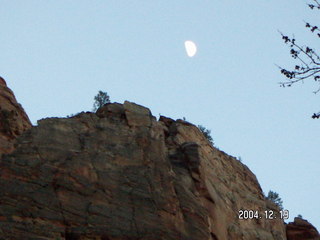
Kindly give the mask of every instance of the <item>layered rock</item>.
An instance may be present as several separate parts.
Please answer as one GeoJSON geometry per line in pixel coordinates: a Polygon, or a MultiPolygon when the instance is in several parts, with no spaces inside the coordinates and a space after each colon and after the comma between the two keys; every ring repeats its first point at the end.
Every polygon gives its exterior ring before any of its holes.
{"type": "Polygon", "coordinates": [[[294,222],[290,222],[286,227],[287,236],[287,240],[320,240],[320,236],[319,233],[315,227],[310,223],[307,220],[297,217],[295,219],[294,217],[294,222]]]}
{"type": "Polygon", "coordinates": [[[262,219],[243,220],[239,219],[239,210],[257,210],[261,214],[268,209],[278,210],[276,206],[265,200],[259,184],[254,174],[242,163],[216,148],[212,147],[196,126],[184,121],[161,117],[158,122],[152,115],[149,109],[126,101],[123,105],[116,103],[106,105],[94,113],[81,113],[71,118],[50,118],[39,121],[37,126],[27,131],[18,138],[17,147],[12,154],[2,156],[0,163],[0,239],[83,239],[118,240],[217,240],[244,239],[278,240],[286,239],[285,227],[281,219],[270,220],[262,219]]]}
{"type": "Polygon", "coordinates": [[[4,79],[0,77],[0,155],[6,153],[6,154],[12,152],[14,148],[14,144],[16,137],[22,134],[27,129],[31,128],[31,123],[29,119],[21,105],[17,101],[15,97],[13,92],[8,88],[4,79]]]}

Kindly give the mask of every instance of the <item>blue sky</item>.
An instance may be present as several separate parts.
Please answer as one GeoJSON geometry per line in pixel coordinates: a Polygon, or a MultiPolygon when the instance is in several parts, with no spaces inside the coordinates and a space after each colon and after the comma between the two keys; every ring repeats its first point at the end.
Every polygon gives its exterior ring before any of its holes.
{"type": "Polygon", "coordinates": [[[291,218],[300,214],[320,229],[319,211],[320,185],[319,141],[317,135],[320,129],[320,120],[310,119],[311,114],[320,110],[319,97],[311,92],[318,88],[311,80],[287,89],[280,88],[277,83],[284,80],[275,64],[288,67],[296,63],[289,57],[289,49],[283,43],[278,30],[294,37],[303,44],[318,46],[319,42],[304,27],[304,20],[315,23],[319,20],[320,12],[310,10],[306,5],[307,1],[290,0],[267,0],[221,1],[213,0],[193,1],[143,0],[139,1],[111,0],[98,1],[24,0],[1,0],[0,17],[0,75],[6,80],[34,124],[41,118],[63,116],[92,109],[93,98],[99,90],[107,91],[112,101],[121,102],[128,100],[149,107],[155,116],[164,115],[175,119],[184,117],[193,124],[202,124],[211,130],[215,145],[232,156],[239,157],[255,173],[264,191],[274,190],[279,193],[284,203],[284,208],[290,211],[291,218]],[[184,40],[192,40],[199,46],[196,57],[188,58],[184,49],[184,40]]]}

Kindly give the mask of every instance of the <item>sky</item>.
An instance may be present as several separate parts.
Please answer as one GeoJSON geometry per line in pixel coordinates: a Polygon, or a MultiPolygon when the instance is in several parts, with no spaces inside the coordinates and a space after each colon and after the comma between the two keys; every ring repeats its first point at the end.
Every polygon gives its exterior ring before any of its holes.
{"type": "Polygon", "coordinates": [[[204,0],[200,1],[182,0],[142,0],[138,1],[118,0],[81,0],[73,1],[51,0],[0,0],[0,74],[6,81],[34,124],[41,118],[52,117],[63,117],[83,111],[92,111],[95,94],[100,90],[108,92],[111,101],[122,103],[126,100],[148,107],[156,117],[162,115],[176,119],[185,117],[189,122],[202,125],[211,130],[215,146],[233,156],[241,158],[257,177],[265,194],[270,190],[278,192],[283,202],[283,206],[290,211],[290,221],[300,214],[320,230],[319,206],[320,192],[319,160],[320,152],[319,142],[320,120],[311,119],[312,113],[320,111],[320,95],[311,93],[319,87],[312,80],[286,88],[280,88],[278,83],[285,80],[276,65],[290,68],[296,63],[290,56],[288,47],[284,44],[278,31],[295,37],[299,43],[316,47],[319,42],[304,26],[306,21],[316,24],[319,20],[320,12],[310,10],[306,4],[309,0],[254,0],[232,1],[204,0]],[[186,40],[193,40],[199,49],[193,58],[187,56],[184,46],[186,40]]]}

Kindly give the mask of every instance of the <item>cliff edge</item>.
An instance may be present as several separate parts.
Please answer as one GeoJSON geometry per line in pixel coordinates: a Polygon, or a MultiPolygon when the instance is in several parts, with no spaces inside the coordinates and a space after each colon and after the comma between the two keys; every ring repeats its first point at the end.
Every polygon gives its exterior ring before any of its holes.
{"type": "Polygon", "coordinates": [[[4,79],[0,77],[0,158],[1,154],[6,153],[6,154],[12,152],[14,148],[14,144],[16,137],[22,134],[27,129],[31,128],[31,123],[27,115],[21,105],[17,101],[12,91],[8,88],[4,79]]]}
{"type": "Polygon", "coordinates": [[[239,219],[239,210],[254,210],[262,213],[266,210],[278,211],[277,206],[266,200],[254,174],[241,162],[212,146],[197,127],[190,123],[182,120],[175,120],[162,116],[158,121],[147,108],[127,101],[123,104],[115,103],[104,105],[96,113],[84,112],[70,118],[49,118],[38,121],[38,126],[28,128],[17,139],[14,150],[9,154],[3,154],[0,160],[0,239],[46,239],[87,240],[91,239],[108,240],[231,240],[243,239],[280,240],[286,239],[286,227],[281,219],[268,220],[263,217],[249,220],[239,219]]]}

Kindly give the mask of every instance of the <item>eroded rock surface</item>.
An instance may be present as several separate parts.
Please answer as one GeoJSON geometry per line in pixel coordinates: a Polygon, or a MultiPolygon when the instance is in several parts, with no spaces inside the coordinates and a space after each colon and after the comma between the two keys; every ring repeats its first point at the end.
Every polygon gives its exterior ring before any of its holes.
{"type": "Polygon", "coordinates": [[[238,213],[240,209],[252,209],[262,212],[267,209],[276,207],[266,201],[255,176],[247,167],[234,158],[211,146],[197,127],[187,122],[163,117],[158,121],[152,116],[149,109],[126,101],[123,105],[116,103],[106,105],[94,113],[82,113],[70,118],[50,118],[39,121],[38,126],[33,127],[18,138],[18,146],[12,154],[3,156],[0,162],[0,239],[89,239],[112,240],[217,240],[244,239],[278,240],[285,239],[285,226],[281,220],[239,220],[238,213]]]}
{"type": "Polygon", "coordinates": [[[13,92],[8,88],[4,79],[0,77],[0,154],[6,154],[12,152],[14,148],[14,144],[16,137],[22,134],[27,129],[31,128],[31,123],[29,119],[21,105],[17,101],[15,97],[13,92]]]}
{"type": "Polygon", "coordinates": [[[294,222],[290,222],[287,226],[286,228],[287,234],[287,239],[290,240],[320,240],[320,236],[319,233],[315,227],[310,223],[306,220],[301,218],[296,217],[295,219],[294,217],[294,222]]]}
{"type": "Polygon", "coordinates": [[[29,120],[20,105],[16,103],[13,93],[6,86],[4,80],[0,78],[0,108],[14,113],[15,118],[2,117],[0,151],[11,154],[0,155],[0,239],[75,240],[179,240],[285,240],[287,234],[289,240],[316,239],[318,233],[312,225],[299,219],[285,226],[282,220],[266,220],[265,218],[249,220],[239,220],[239,210],[257,210],[261,215],[266,210],[278,211],[276,206],[265,199],[255,175],[244,165],[233,157],[211,146],[197,127],[183,120],[174,120],[163,116],[157,121],[148,108],[127,101],[123,104],[116,103],[104,105],[95,113],[82,113],[70,118],[50,118],[39,121],[37,127],[32,127],[29,120]],[[3,123],[6,119],[10,119],[6,129],[3,123]],[[9,129],[7,133],[2,130],[9,129]]]}

